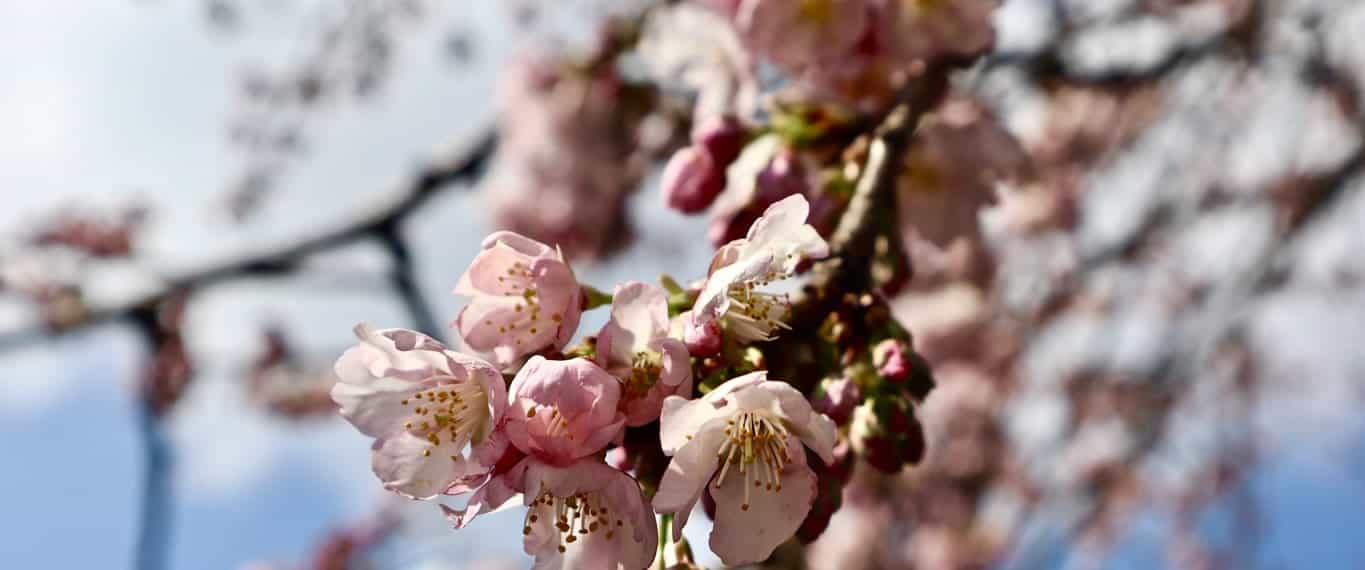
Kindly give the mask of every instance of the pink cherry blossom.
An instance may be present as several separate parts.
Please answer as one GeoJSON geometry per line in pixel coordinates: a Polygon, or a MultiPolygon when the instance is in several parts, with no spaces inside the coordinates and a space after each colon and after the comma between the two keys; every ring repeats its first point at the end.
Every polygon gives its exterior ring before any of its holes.
{"type": "Polygon", "coordinates": [[[734,25],[748,48],[790,71],[798,71],[805,67],[822,63],[830,64],[851,53],[868,26],[868,0],[741,0],[733,14],[734,25]]]}
{"type": "Polygon", "coordinates": [[[963,0],[941,1],[905,0],[884,0],[887,13],[879,21],[882,27],[879,31],[887,45],[902,62],[920,58],[927,59],[944,56],[973,56],[989,49],[994,41],[993,15],[1000,2],[996,0],[963,0]]]}
{"type": "Polygon", "coordinates": [[[676,396],[666,399],[660,429],[661,447],[672,459],[652,503],[660,513],[675,513],[674,533],[676,538],[705,490],[716,503],[710,547],[727,565],[736,566],[765,560],[779,544],[792,537],[811,508],[816,492],[816,477],[807,462],[802,443],[828,464],[832,464],[837,429],[829,418],[813,411],[810,404],[800,392],[784,382],[770,381],[763,370],[729,380],[701,398],[689,401],[676,396]]]}
{"type": "Polygon", "coordinates": [[[625,414],[618,410],[622,389],[618,380],[588,360],[581,358],[563,361],[552,361],[536,355],[530,359],[517,374],[509,388],[512,399],[505,428],[509,441],[523,452],[551,465],[566,465],[580,458],[598,452],[619,435],[626,421],[625,414]]]}
{"type": "Polygon", "coordinates": [[[454,323],[469,347],[477,351],[491,353],[499,366],[507,369],[523,356],[547,348],[559,349],[575,334],[581,311],[580,287],[570,267],[556,249],[521,235],[506,231],[493,233],[483,242],[483,249],[460,280],[454,293],[471,298],[454,323]]]}
{"type": "Polygon", "coordinates": [[[657,287],[644,283],[631,281],[617,286],[614,292],[610,318],[597,337],[597,363],[622,382],[621,407],[627,417],[627,425],[633,427],[647,424],[658,418],[663,400],[670,395],[690,396],[692,388],[691,362],[687,348],[682,341],[670,337],[666,294],[657,287]]]}
{"type": "Polygon", "coordinates": [[[489,468],[480,458],[487,456],[487,448],[496,445],[491,433],[506,408],[506,392],[501,374],[491,365],[479,359],[451,351],[437,341],[420,333],[402,329],[375,330],[361,323],[354,330],[361,343],[345,352],[334,365],[339,381],[330,391],[343,416],[364,434],[376,438],[372,457],[374,470],[386,488],[412,498],[429,498],[454,485],[482,478],[489,468]],[[474,461],[464,455],[464,448],[473,443],[474,461]]]}
{"type": "Polygon", "coordinates": [[[637,482],[624,472],[612,468],[598,459],[584,459],[562,466],[547,464],[534,458],[526,458],[505,473],[498,476],[472,497],[466,509],[458,510],[441,505],[445,513],[458,529],[466,526],[477,516],[512,506],[518,494],[527,508],[522,530],[524,551],[536,558],[533,568],[641,570],[653,561],[657,546],[654,517],[637,482]]]}
{"type": "Polygon", "coordinates": [[[721,247],[713,258],[707,280],[693,308],[694,320],[701,325],[716,318],[731,333],[743,342],[772,339],[774,329],[783,327],[788,310],[787,297],[759,290],[763,285],[791,276],[802,258],[819,258],[828,255],[828,245],[815,229],[806,222],[810,206],[804,196],[793,195],[772,204],[750,227],[746,237],[735,240],[721,247]]]}

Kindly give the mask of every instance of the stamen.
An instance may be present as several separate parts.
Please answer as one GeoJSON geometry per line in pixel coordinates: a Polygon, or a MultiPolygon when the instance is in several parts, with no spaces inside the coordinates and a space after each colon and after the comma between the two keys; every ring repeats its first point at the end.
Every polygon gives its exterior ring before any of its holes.
{"type": "Polygon", "coordinates": [[[718,488],[723,485],[732,465],[736,465],[739,472],[742,476],[743,502],[739,507],[746,512],[752,504],[752,491],[756,488],[772,492],[781,491],[781,473],[790,460],[786,448],[790,433],[781,420],[771,416],[768,411],[742,411],[729,421],[725,433],[727,437],[718,450],[717,457],[723,463],[713,485],[718,488]]]}
{"type": "MultiPolygon", "coordinates": [[[[448,441],[461,449],[468,444],[473,435],[486,419],[486,396],[481,386],[471,379],[462,380],[446,377],[437,379],[438,385],[413,394],[409,399],[400,400],[400,405],[411,408],[411,415],[403,423],[405,429],[430,443],[433,448],[448,441]]],[[[431,457],[431,449],[423,452],[424,457],[431,457]]]]}

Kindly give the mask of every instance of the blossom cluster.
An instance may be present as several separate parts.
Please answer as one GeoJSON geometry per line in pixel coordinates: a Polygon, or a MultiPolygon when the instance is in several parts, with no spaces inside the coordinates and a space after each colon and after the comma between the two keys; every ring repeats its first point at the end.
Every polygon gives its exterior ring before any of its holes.
{"type": "Polygon", "coordinates": [[[828,256],[828,244],[807,221],[811,206],[797,194],[774,203],[738,238],[718,249],[704,282],[686,291],[667,279],[664,288],[641,282],[619,283],[611,295],[609,321],[594,335],[571,347],[582,314],[605,296],[580,283],[558,249],[509,231],[490,235],[454,291],[470,300],[452,324],[465,342],[459,351],[417,331],[356,326],[359,343],[339,357],[332,396],[346,419],[373,440],[372,467],[386,489],[415,500],[468,494],[464,509],[440,506],[457,529],[481,515],[521,502],[525,507],[523,548],[543,567],[639,569],[653,563],[660,540],[676,540],[698,502],[714,505],[710,548],[729,565],[760,562],[797,533],[817,499],[817,474],[834,465],[839,433],[833,418],[816,410],[801,390],[736,355],[784,332],[789,311],[788,297],[769,291],[769,284],[793,276],[803,261],[828,256]],[[671,537],[657,535],[655,513],[674,516],[671,537]],[[664,469],[646,469],[651,453],[667,463],[664,469]],[[652,438],[641,453],[633,443],[642,433],[652,438]]]}

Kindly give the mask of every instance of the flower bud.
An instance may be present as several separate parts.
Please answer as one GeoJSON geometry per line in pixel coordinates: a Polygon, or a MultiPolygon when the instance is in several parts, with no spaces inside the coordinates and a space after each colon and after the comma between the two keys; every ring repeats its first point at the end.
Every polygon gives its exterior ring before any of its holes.
{"type": "Polygon", "coordinates": [[[689,310],[678,317],[682,323],[683,340],[690,355],[703,358],[719,353],[722,343],[722,333],[718,321],[712,320],[702,323],[697,323],[689,310]]]}
{"type": "Polygon", "coordinates": [[[873,361],[880,375],[888,381],[899,384],[903,382],[910,376],[912,365],[907,354],[908,348],[903,341],[893,338],[888,338],[879,343],[873,350],[873,361]]]}
{"type": "Polygon", "coordinates": [[[695,127],[691,134],[693,144],[699,146],[711,159],[718,168],[724,168],[737,159],[746,141],[747,134],[737,119],[730,115],[718,115],[704,120],[695,127]]]}
{"type": "Polygon", "coordinates": [[[847,423],[854,409],[862,399],[861,390],[850,374],[837,377],[830,377],[823,379],[817,388],[812,403],[816,410],[828,416],[837,424],[841,425],[847,423]]]}
{"type": "Polygon", "coordinates": [[[685,214],[693,214],[706,210],[725,187],[725,172],[704,148],[695,145],[677,151],[670,159],[664,169],[661,179],[662,193],[667,206],[685,214]]]}
{"type": "Polygon", "coordinates": [[[794,151],[787,149],[778,153],[759,173],[756,179],[757,192],[755,197],[758,207],[764,208],[788,196],[796,194],[805,194],[809,187],[805,169],[794,151]]]}
{"type": "Polygon", "coordinates": [[[922,428],[915,417],[909,401],[899,396],[885,396],[866,401],[854,411],[850,431],[851,442],[856,452],[873,467],[888,473],[897,473],[906,463],[917,463],[924,453],[924,436],[922,428]]]}
{"type": "Polygon", "coordinates": [[[634,468],[635,464],[634,459],[624,446],[617,446],[609,449],[605,456],[605,462],[612,467],[618,470],[628,472],[634,468]]]}

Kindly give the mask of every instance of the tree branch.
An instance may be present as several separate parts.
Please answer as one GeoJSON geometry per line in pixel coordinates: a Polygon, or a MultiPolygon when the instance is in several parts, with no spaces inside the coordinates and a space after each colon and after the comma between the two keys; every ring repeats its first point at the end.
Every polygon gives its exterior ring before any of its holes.
{"type": "Polygon", "coordinates": [[[831,256],[812,267],[812,278],[803,295],[793,303],[791,323],[794,329],[818,327],[831,302],[837,301],[847,292],[863,292],[871,289],[871,269],[874,258],[876,238],[885,228],[881,220],[896,212],[895,191],[896,180],[902,169],[904,153],[923,116],[939,102],[947,89],[948,66],[935,66],[902,90],[897,103],[877,127],[860,177],[847,207],[830,239],[831,256]]]}
{"type": "MultiPolygon", "coordinates": [[[[296,241],[213,265],[168,280],[162,289],[127,303],[115,306],[89,309],[82,316],[60,328],[36,327],[0,333],[0,349],[13,347],[38,339],[53,337],[104,323],[128,318],[134,311],[152,308],[179,292],[249,277],[273,276],[290,273],[308,256],[338,249],[364,239],[375,238],[383,240],[386,234],[395,232],[405,219],[451,183],[474,180],[482,174],[496,146],[496,132],[490,127],[483,130],[467,150],[449,159],[431,163],[413,177],[405,189],[394,194],[365,213],[296,241]]],[[[430,318],[415,314],[414,319],[421,328],[430,327],[430,318]]],[[[399,293],[406,296],[410,294],[400,287],[399,293]]]]}

